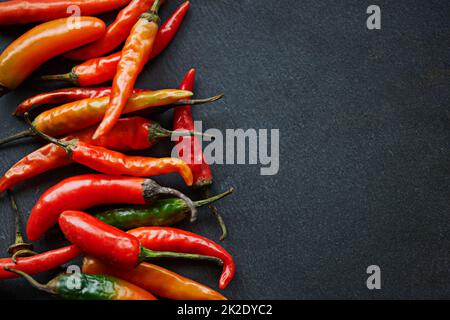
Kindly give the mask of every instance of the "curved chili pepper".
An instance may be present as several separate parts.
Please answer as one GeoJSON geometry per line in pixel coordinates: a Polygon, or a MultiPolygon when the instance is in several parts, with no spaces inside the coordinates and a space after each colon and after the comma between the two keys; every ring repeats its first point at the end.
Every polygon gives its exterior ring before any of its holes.
{"type": "Polygon", "coordinates": [[[155,251],[143,247],[137,238],[103,222],[88,214],[78,211],[64,211],[60,216],[58,221],[61,229],[66,238],[71,242],[77,245],[85,253],[119,269],[126,270],[132,270],[139,264],[144,261],[163,258],[181,258],[193,260],[203,260],[215,262],[220,264],[222,261],[215,257],[203,255],[163,251],[155,251]]]}
{"type": "MultiPolygon", "coordinates": [[[[124,208],[112,209],[95,215],[96,218],[108,224],[116,227],[120,229],[127,230],[143,226],[168,226],[184,220],[189,212],[189,209],[182,200],[175,198],[170,198],[168,199],[159,199],[149,206],[130,208],[124,208]]],[[[215,202],[227,196],[235,190],[233,188],[223,193],[204,200],[194,201],[194,205],[198,208],[215,202]]]]}
{"type": "MultiPolygon", "coordinates": [[[[25,100],[19,104],[14,113],[15,116],[23,116],[24,113],[29,111],[34,105],[43,104],[63,104],[80,100],[84,99],[105,97],[110,95],[111,91],[111,87],[84,88],[80,88],[77,87],[73,88],[68,88],[60,89],[52,91],[45,93],[38,94],[25,100]]],[[[133,94],[141,92],[146,91],[150,92],[152,90],[134,89],[133,94]]]]}
{"type": "MultiPolygon", "coordinates": [[[[204,196],[208,198],[209,192],[209,188],[213,181],[212,173],[209,165],[206,161],[202,151],[201,145],[196,137],[180,137],[178,140],[176,145],[180,158],[184,160],[190,167],[194,176],[194,187],[203,189],[204,196]],[[185,155],[184,151],[188,151],[185,155]]],[[[189,104],[185,106],[181,106],[174,109],[173,126],[173,130],[186,130],[189,128],[195,128],[192,112],[192,108],[189,104]]],[[[180,89],[185,90],[193,91],[195,79],[196,71],[195,69],[190,69],[185,76],[180,86],[180,89]]],[[[214,205],[208,206],[216,218],[222,233],[220,239],[222,241],[226,238],[228,233],[226,225],[222,217],[214,205]]]]}
{"type": "Polygon", "coordinates": [[[162,298],[178,300],[227,300],[225,297],[216,291],[197,282],[177,274],[171,271],[156,265],[144,262],[137,266],[134,270],[130,271],[117,270],[95,258],[86,257],[83,259],[82,272],[89,274],[102,274],[115,276],[130,282],[148,291],[153,293],[162,298]]]}
{"type": "Polygon", "coordinates": [[[175,250],[182,252],[200,254],[217,257],[223,261],[224,263],[222,274],[220,278],[219,285],[221,289],[225,288],[233,278],[235,273],[235,264],[232,257],[224,248],[212,241],[202,236],[183,230],[167,227],[142,227],[128,231],[128,233],[138,238],[142,245],[146,248],[159,251],[168,251],[175,250]]]}
{"type": "Polygon", "coordinates": [[[17,278],[16,274],[4,270],[4,268],[12,268],[26,272],[30,274],[36,274],[54,269],[72,260],[81,255],[81,250],[75,245],[68,246],[27,257],[19,257],[15,263],[11,258],[0,258],[0,279],[17,278]]]}
{"type": "Polygon", "coordinates": [[[69,274],[65,273],[59,275],[46,284],[42,284],[38,282],[25,272],[14,269],[6,268],[7,271],[12,272],[26,279],[31,285],[37,289],[51,294],[60,296],[66,299],[77,300],[157,300],[152,294],[137,286],[128,282],[111,276],[101,275],[94,275],[79,273],[69,274]]]}
{"type": "Polygon", "coordinates": [[[111,94],[108,107],[102,120],[93,136],[94,140],[95,139],[107,133],[112,129],[119,119],[126,104],[131,95],[138,76],[149,59],[151,54],[160,24],[160,19],[158,15],[158,11],[162,0],[155,0],[149,12],[142,14],[133,27],[128,37],[122,50],[122,54],[113,81],[111,94]]]}
{"type": "Polygon", "coordinates": [[[125,8],[120,11],[113,23],[109,25],[104,36],[96,41],[85,46],[65,54],[64,57],[74,60],[86,60],[99,57],[110,52],[117,47],[123,42],[125,41],[135,23],[139,18],[139,16],[149,10],[154,2],[154,0],[132,0],[125,8]]]}
{"type": "MultiPolygon", "coordinates": [[[[92,140],[92,135],[95,130],[95,127],[88,128],[70,135],[62,140],[67,142],[77,138],[84,142],[114,150],[126,151],[131,150],[143,150],[151,147],[162,139],[170,137],[173,132],[165,129],[159,124],[151,120],[140,117],[122,118],[110,133],[96,140],[92,140]]],[[[65,151],[52,143],[50,143],[29,154],[20,160],[5,173],[0,179],[0,193],[26,180],[43,173],[72,163],[72,161],[65,151]]]]}
{"type": "MultiPolygon", "coordinates": [[[[100,84],[112,80],[116,74],[117,66],[121,58],[122,51],[103,57],[91,59],[74,67],[71,72],[65,74],[44,76],[40,78],[44,80],[52,80],[67,81],[78,86],[87,86],[100,84]]],[[[158,56],[171,42],[177,33],[189,8],[189,2],[187,1],[178,8],[172,15],[159,29],[152,52],[149,59],[152,60],[158,56]]]]}
{"type": "Polygon", "coordinates": [[[159,195],[171,195],[182,199],[191,207],[191,220],[195,222],[196,216],[196,211],[195,207],[190,199],[178,191],[170,188],[159,186],[154,180],[134,177],[113,176],[98,174],[88,174],[67,178],[49,189],[42,195],[33,208],[29,217],[27,225],[27,237],[32,241],[38,240],[49,228],[56,224],[59,216],[63,211],[70,210],[84,210],[94,206],[106,204],[141,204],[152,203],[159,195]]]}
{"type": "Polygon", "coordinates": [[[92,17],[79,17],[77,23],[77,28],[73,27],[68,18],[59,19],[39,25],[24,34],[9,45],[0,56],[0,94],[3,94],[18,87],[32,72],[45,62],[58,55],[98,39],[105,31],[105,23],[99,19],[92,17]]]}
{"type": "Polygon", "coordinates": [[[125,175],[141,177],[156,176],[176,172],[180,174],[188,186],[192,185],[193,178],[191,169],[184,161],[177,158],[155,158],[136,156],[128,156],[118,152],[109,150],[105,148],[92,145],[75,138],[69,141],[57,140],[35,129],[32,125],[26,112],[25,119],[35,134],[52,143],[64,149],[69,157],[75,162],[95,170],[102,173],[114,175],[125,175]]]}
{"type": "Polygon", "coordinates": [[[126,4],[131,0],[14,0],[12,1],[5,1],[0,3],[0,25],[26,24],[30,23],[48,21],[71,16],[73,13],[67,10],[71,6],[75,6],[79,8],[83,16],[90,16],[105,12],[114,10],[126,4]]]}
{"type": "MultiPolygon", "coordinates": [[[[199,142],[196,137],[179,137],[176,144],[180,157],[188,163],[194,175],[194,186],[199,188],[211,185],[213,180],[211,170],[205,159],[199,142]],[[187,155],[182,154],[184,150],[190,150],[187,155]]],[[[185,106],[180,106],[174,109],[173,126],[173,130],[192,130],[195,128],[192,114],[192,109],[190,105],[183,105],[185,106]]],[[[195,69],[191,69],[185,76],[180,87],[181,90],[186,90],[193,91],[196,71],[195,69]]]]}

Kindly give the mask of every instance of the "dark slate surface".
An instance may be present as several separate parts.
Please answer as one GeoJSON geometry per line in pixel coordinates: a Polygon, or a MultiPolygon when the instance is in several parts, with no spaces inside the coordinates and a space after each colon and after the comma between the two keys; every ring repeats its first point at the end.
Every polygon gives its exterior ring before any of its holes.
{"type": "MultiPolygon", "coordinates": [[[[237,265],[237,276],[224,294],[233,299],[381,298],[450,298],[449,173],[450,167],[449,146],[450,4],[446,1],[376,1],[382,10],[382,31],[368,31],[365,24],[367,7],[373,1],[270,1],[266,0],[206,1],[193,0],[191,10],[179,35],[167,51],[147,66],[138,82],[139,87],[157,88],[176,87],[185,72],[192,66],[198,69],[197,95],[202,97],[225,91],[227,99],[215,105],[196,109],[194,117],[204,120],[205,127],[226,128],[279,128],[281,132],[280,171],[276,176],[259,176],[259,166],[245,165],[214,166],[215,192],[234,186],[238,191],[219,205],[230,228],[230,237],[223,245],[234,254],[237,265]],[[367,265],[378,264],[382,271],[382,290],[370,291],[365,286],[367,265]]],[[[15,189],[20,206],[27,214],[43,191],[65,177],[90,171],[76,165],[41,176],[15,189]]],[[[43,90],[58,87],[30,82],[0,100],[1,137],[25,128],[24,124],[10,115],[19,101],[43,90]]],[[[216,288],[219,270],[211,265],[177,263],[163,264],[181,273],[216,288]]],[[[0,282],[0,296],[11,298],[30,298],[47,299],[47,295],[33,290],[20,280],[0,282]]],[[[4,196],[1,200],[0,252],[4,254],[13,237],[12,213],[4,196]]],[[[40,144],[28,142],[0,149],[1,172],[40,144]]],[[[196,225],[180,225],[217,240],[218,231],[213,219],[204,208],[196,225]]],[[[65,243],[59,231],[55,230],[36,245],[38,250],[59,247],[65,243]]],[[[0,29],[2,48],[29,27],[9,27],[0,29]]],[[[56,58],[40,69],[37,74],[68,70],[71,63],[56,58]]],[[[165,143],[143,154],[164,155],[170,150],[170,143],[165,143]]],[[[164,19],[182,1],[168,1],[162,12],[164,19]]],[[[183,188],[178,178],[164,177],[159,182],[183,188]]],[[[170,125],[171,113],[159,118],[166,125],[170,125]]],[[[102,16],[110,21],[114,14],[102,16]]],[[[49,280],[48,273],[38,279],[49,280]]]]}

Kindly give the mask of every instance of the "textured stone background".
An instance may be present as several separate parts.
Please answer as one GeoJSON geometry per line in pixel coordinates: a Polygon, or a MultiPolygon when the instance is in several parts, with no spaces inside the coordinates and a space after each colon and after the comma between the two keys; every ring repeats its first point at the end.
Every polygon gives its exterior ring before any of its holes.
{"type": "MultiPolygon", "coordinates": [[[[219,204],[230,230],[230,235],[224,246],[233,253],[237,264],[236,277],[224,294],[234,299],[377,298],[450,298],[450,246],[449,158],[450,3],[443,1],[376,1],[382,10],[382,31],[368,31],[365,24],[367,8],[373,1],[220,0],[210,1],[192,0],[192,7],[176,40],[158,59],[148,64],[138,81],[138,87],[153,88],[177,87],[185,72],[192,66],[198,69],[197,95],[204,97],[225,91],[227,98],[216,104],[195,109],[195,118],[204,120],[204,128],[279,128],[281,132],[280,159],[280,174],[270,177],[259,176],[259,167],[252,165],[214,166],[216,192],[235,186],[235,194],[219,204]],[[365,287],[367,265],[378,264],[382,271],[382,290],[370,291],[365,287]]],[[[90,170],[74,165],[39,177],[15,189],[25,218],[35,202],[46,189],[65,177],[90,170]]],[[[57,88],[59,84],[45,85],[30,80],[19,89],[0,100],[1,137],[25,128],[24,124],[10,115],[19,101],[41,91],[57,88]]],[[[166,266],[215,288],[220,272],[216,267],[198,263],[164,262],[166,266]]],[[[33,290],[21,280],[0,282],[0,297],[48,299],[46,294],[33,290]]],[[[4,171],[24,155],[38,146],[37,142],[26,141],[0,149],[0,171],[4,171]]],[[[12,213],[4,196],[0,201],[0,250],[3,256],[13,237],[12,213]]],[[[181,226],[215,239],[219,231],[207,209],[202,209],[198,224],[181,226]]],[[[36,245],[37,251],[59,247],[65,243],[59,231],[55,229],[36,245]]],[[[0,28],[1,49],[26,30],[28,26],[0,28]]],[[[62,59],[55,59],[38,70],[36,74],[68,71],[71,65],[62,59]]],[[[166,142],[143,154],[166,155],[172,144],[166,142]]],[[[164,19],[182,2],[173,0],[168,2],[161,11],[164,19]]],[[[183,188],[179,177],[158,177],[159,182],[183,188]]],[[[171,116],[170,112],[158,118],[169,127],[171,116]]],[[[43,274],[38,279],[47,281],[51,275],[43,274]]],[[[101,16],[110,21],[115,14],[101,16]]]]}

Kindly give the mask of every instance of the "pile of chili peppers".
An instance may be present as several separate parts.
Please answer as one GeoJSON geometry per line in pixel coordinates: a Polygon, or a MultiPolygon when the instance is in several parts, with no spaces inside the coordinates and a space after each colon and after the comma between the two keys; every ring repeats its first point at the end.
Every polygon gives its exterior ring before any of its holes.
{"type": "Polygon", "coordinates": [[[158,12],[164,0],[86,0],[82,1],[40,0],[14,0],[0,3],[0,25],[39,23],[10,44],[0,55],[0,96],[17,89],[41,65],[57,56],[80,62],[68,73],[42,76],[42,80],[56,80],[70,83],[73,87],[38,94],[17,105],[14,115],[25,120],[30,128],[0,140],[0,145],[28,137],[38,138],[46,144],[21,159],[0,177],[0,194],[7,194],[15,217],[15,241],[9,248],[10,257],[0,258],[0,279],[22,277],[37,289],[69,299],[136,300],[174,299],[219,300],[226,299],[221,293],[155,264],[162,259],[181,259],[201,261],[220,266],[222,270],[218,285],[220,289],[226,288],[235,275],[235,263],[230,253],[216,242],[194,233],[169,227],[187,218],[196,222],[198,208],[208,206],[222,228],[221,241],[227,236],[227,228],[214,203],[233,193],[233,189],[211,196],[208,191],[213,181],[212,170],[202,154],[198,138],[203,133],[195,131],[191,107],[220,100],[223,95],[202,99],[192,99],[196,72],[194,68],[188,71],[178,89],[170,88],[155,90],[136,88],[134,83],[146,65],[163,51],[175,37],[190,6],[189,0],[185,2],[162,24],[158,12]],[[68,177],[45,191],[33,207],[26,223],[26,237],[21,231],[20,210],[12,190],[17,185],[36,176],[76,162],[98,173],[68,177]],[[24,240],[37,241],[53,226],[58,226],[70,245],[44,252],[33,252],[33,245],[24,240]],[[123,154],[129,151],[144,150],[174,135],[179,157],[156,158],[123,154]],[[194,201],[176,189],[160,185],[150,177],[178,173],[187,186],[201,191],[202,199],[194,201]],[[84,258],[79,273],[63,272],[45,284],[37,282],[32,275],[59,268],[80,256],[84,258]],[[172,130],[167,129],[148,117],[174,108],[172,130]],[[102,20],[91,16],[121,8],[115,19],[108,27],[102,20]],[[101,212],[90,212],[91,208],[112,204],[122,206],[101,212]],[[69,15],[71,5],[80,8],[82,16],[75,19],[69,15]],[[46,109],[31,120],[29,114],[36,105],[46,109]],[[112,81],[111,87],[89,87],[112,81]],[[68,285],[74,277],[79,286],[68,285]],[[189,149],[191,154],[182,154],[189,149]]]}

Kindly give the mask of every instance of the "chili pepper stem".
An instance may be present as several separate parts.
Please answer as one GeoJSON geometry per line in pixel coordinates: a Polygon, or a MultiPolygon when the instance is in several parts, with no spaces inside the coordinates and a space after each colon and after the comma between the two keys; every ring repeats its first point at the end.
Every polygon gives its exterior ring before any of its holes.
{"type": "Polygon", "coordinates": [[[174,189],[166,187],[162,187],[158,188],[158,194],[172,195],[177,197],[183,200],[191,211],[191,216],[190,221],[191,223],[196,221],[198,216],[198,213],[196,208],[192,200],[182,193],[174,189]]]}
{"type": "Polygon", "coordinates": [[[79,85],[78,81],[78,77],[76,73],[72,71],[71,72],[63,74],[47,75],[41,76],[40,79],[46,81],[50,80],[55,81],[63,81],[68,82],[72,84],[77,86],[79,85]]]}
{"type": "Polygon", "coordinates": [[[42,291],[44,291],[51,294],[57,294],[56,290],[47,285],[42,284],[38,282],[28,274],[22,271],[5,267],[4,270],[5,270],[9,272],[15,273],[26,279],[32,286],[42,291]]]}
{"type": "Polygon", "coordinates": [[[140,262],[146,261],[154,259],[169,258],[179,258],[192,260],[209,261],[215,263],[219,265],[223,265],[223,261],[216,257],[197,254],[180,253],[176,252],[160,251],[155,251],[142,247],[141,246],[140,262]]]}
{"type": "Polygon", "coordinates": [[[32,131],[33,130],[28,129],[12,135],[8,137],[1,139],[0,140],[0,146],[7,143],[24,138],[29,137],[31,137],[35,135],[32,131]]]}
{"type": "Polygon", "coordinates": [[[67,142],[63,142],[48,135],[36,129],[32,123],[29,117],[29,114],[26,112],[24,116],[26,122],[30,127],[30,129],[35,135],[40,137],[49,142],[53,143],[62,148],[66,151],[69,156],[78,141],[78,139],[74,139],[67,142]]]}
{"type": "Polygon", "coordinates": [[[234,188],[230,188],[230,189],[220,194],[204,199],[196,201],[194,201],[195,206],[197,207],[201,207],[207,205],[209,205],[229,195],[234,192],[234,188]]]}
{"type": "Polygon", "coordinates": [[[142,14],[140,18],[145,19],[149,21],[150,22],[154,22],[159,25],[161,21],[161,20],[158,14],[159,9],[161,4],[161,0],[155,0],[151,8],[148,12],[142,14]]]}
{"type": "MultiPolygon", "coordinates": [[[[220,241],[224,241],[227,238],[228,234],[228,229],[225,223],[223,218],[219,212],[216,206],[212,204],[209,204],[208,207],[214,216],[221,230],[221,232],[220,241]]],[[[203,186],[203,193],[206,198],[209,196],[209,186],[205,186],[204,188],[203,186]]],[[[233,187],[230,192],[234,191],[233,187]]]]}
{"type": "Polygon", "coordinates": [[[209,134],[193,131],[173,131],[167,130],[167,132],[169,135],[173,135],[174,137],[183,136],[200,136],[207,137],[213,139],[216,137],[214,136],[209,134]]]}
{"type": "Polygon", "coordinates": [[[18,257],[29,256],[35,255],[37,253],[33,251],[33,245],[25,242],[24,237],[21,231],[20,220],[20,211],[19,211],[13,194],[8,190],[7,192],[10,198],[11,205],[15,214],[15,241],[8,249],[8,253],[12,255],[12,262],[16,263],[18,257]]]}
{"type": "Polygon", "coordinates": [[[223,98],[224,96],[224,94],[220,94],[209,98],[201,99],[194,99],[184,100],[180,100],[174,103],[173,106],[192,105],[196,105],[205,104],[217,101],[223,98]]]}

